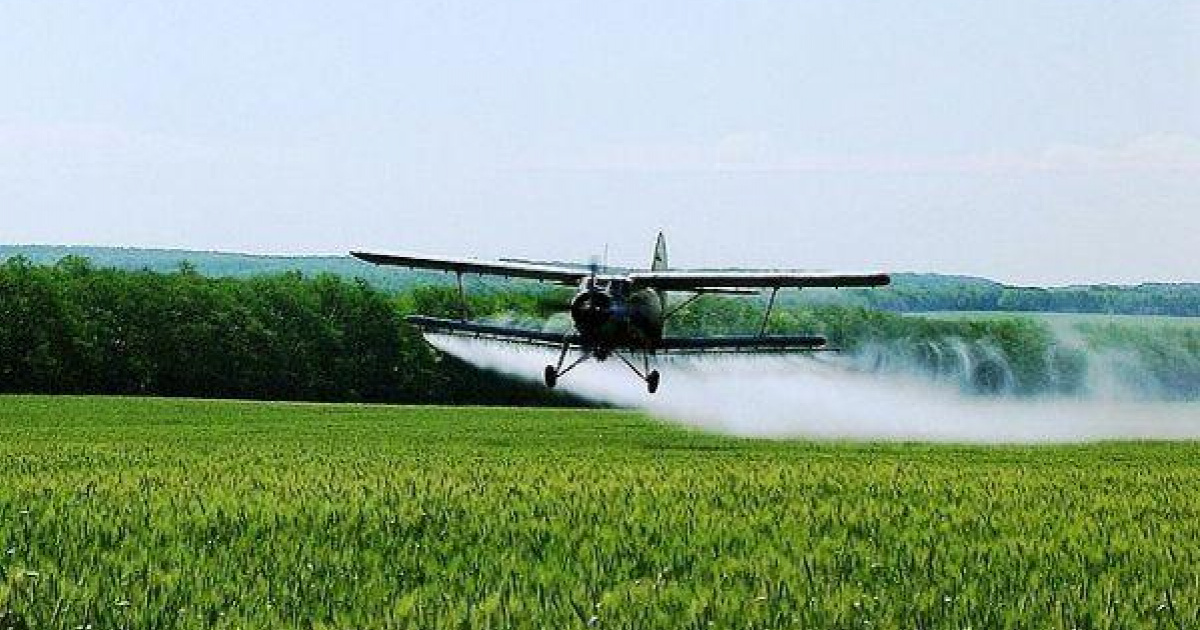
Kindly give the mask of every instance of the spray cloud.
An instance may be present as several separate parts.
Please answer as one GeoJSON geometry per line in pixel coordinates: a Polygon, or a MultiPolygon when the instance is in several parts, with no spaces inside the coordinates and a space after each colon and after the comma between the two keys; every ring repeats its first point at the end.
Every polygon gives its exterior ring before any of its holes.
{"type": "MultiPolygon", "coordinates": [[[[960,374],[927,374],[911,368],[900,354],[876,347],[854,355],[672,357],[658,360],[663,376],[660,392],[651,396],[619,361],[586,362],[560,381],[560,387],[585,398],[644,410],[657,417],[706,430],[748,437],[934,441],[972,443],[1017,443],[1072,442],[1118,439],[1200,439],[1200,403],[1144,399],[1091,388],[1083,395],[1016,396],[1003,394],[1006,372],[999,370],[1000,393],[984,395],[966,390],[960,374]]],[[[478,366],[526,379],[539,378],[543,366],[557,359],[554,350],[433,334],[428,338],[437,348],[478,366]]],[[[988,348],[969,350],[949,339],[943,350],[966,356],[987,356],[988,348]]],[[[1002,365],[1002,358],[992,358],[993,365],[1002,365]]]]}

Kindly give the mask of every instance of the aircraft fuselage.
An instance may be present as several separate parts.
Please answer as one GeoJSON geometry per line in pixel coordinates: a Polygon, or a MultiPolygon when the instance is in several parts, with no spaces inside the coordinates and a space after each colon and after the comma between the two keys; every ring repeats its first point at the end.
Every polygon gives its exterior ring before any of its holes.
{"type": "Polygon", "coordinates": [[[661,292],[651,289],[635,289],[626,278],[587,278],[581,283],[579,291],[572,300],[571,317],[585,349],[591,350],[597,359],[603,360],[614,350],[654,350],[662,341],[665,315],[665,297],[661,292]]]}

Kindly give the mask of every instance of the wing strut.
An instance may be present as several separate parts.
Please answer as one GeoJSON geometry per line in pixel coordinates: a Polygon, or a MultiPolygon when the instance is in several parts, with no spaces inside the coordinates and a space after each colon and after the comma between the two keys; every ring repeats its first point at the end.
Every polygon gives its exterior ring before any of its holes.
{"type": "Polygon", "coordinates": [[[702,293],[697,292],[690,296],[686,299],[669,310],[663,317],[664,323],[674,315],[701,297],[702,293]]]}
{"type": "Polygon", "coordinates": [[[773,287],[770,296],[761,324],[760,329],[759,336],[765,336],[770,316],[780,287],[773,287]]]}
{"type": "Polygon", "coordinates": [[[462,272],[458,271],[456,274],[456,278],[460,304],[460,317],[461,321],[466,322],[469,318],[469,310],[463,283],[462,272]]]}

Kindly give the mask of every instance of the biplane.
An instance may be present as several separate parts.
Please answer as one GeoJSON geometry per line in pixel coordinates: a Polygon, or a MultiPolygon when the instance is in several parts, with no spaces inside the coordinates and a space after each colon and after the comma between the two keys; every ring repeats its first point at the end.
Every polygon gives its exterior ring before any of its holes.
{"type": "Polygon", "coordinates": [[[595,264],[584,266],[516,259],[490,261],[462,258],[352,252],[354,257],[372,264],[454,273],[456,277],[461,307],[460,319],[411,315],[406,320],[428,334],[447,334],[558,348],[558,363],[545,366],[543,377],[547,387],[553,388],[564,375],[591,358],[601,363],[614,355],[644,382],[650,394],[658,391],[660,371],[651,368],[651,358],[661,354],[710,352],[753,353],[808,352],[827,349],[825,337],[815,334],[767,334],[767,326],[779,289],[821,287],[831,288],[884,286],[891,281],[887,274],[835,274],[787,270],[717,271],[669,269],[665,237],[659,232],[649,269],[611,273],[595,264]],[[535,280],[578,288],[568,307],[574,330],[566,333],[537,330],[470,320],[462,277],[475,274],[535,280]],[[664,334],[671,317],[703,294],[757,295],[765,291],[771,292],[757,335],[675,336],[664,334]],[[667,298],[671,292],[689,293],[687,298],[672,305],[667,298]],[[641,355],[641,369],[634,361],[641,355]],[[571,352],[579,353],[568,363],[571,352]]]}

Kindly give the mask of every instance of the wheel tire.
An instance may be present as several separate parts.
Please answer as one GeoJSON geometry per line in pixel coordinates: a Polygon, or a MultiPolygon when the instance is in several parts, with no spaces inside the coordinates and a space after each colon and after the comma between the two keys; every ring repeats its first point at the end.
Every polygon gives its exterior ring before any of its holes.
{"type": "Polygon", "coordinates": [[[553,389],[557,383],[558,375],[556,368],[551,365],[546,365],[544,372],[544,380],[547,387],[553,389]]]}
{"type": "Polygon", "coordinates": [[[648,392],[652,394],[656,393],[660,382],[660,373],[656,370],[652,370],[647,376],[646,381],[648,392]]]}

